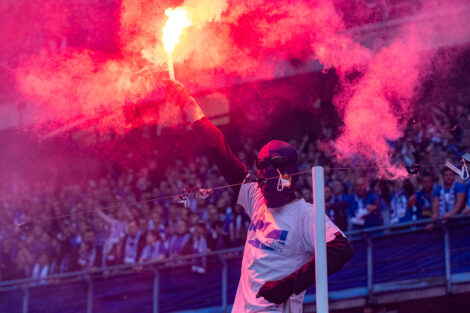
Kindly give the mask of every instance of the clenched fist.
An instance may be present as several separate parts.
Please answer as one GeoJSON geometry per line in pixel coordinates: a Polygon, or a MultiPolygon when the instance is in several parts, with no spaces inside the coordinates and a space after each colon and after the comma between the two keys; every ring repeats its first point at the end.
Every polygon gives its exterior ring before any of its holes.
{"type": "Polygon", "coordinates": [[[205,115],[193,97],[191,97],[185,87],[179,82],[175,80],[164,79],[162,82],[165,86],[166,102],[175,105],[179,106],[185,113],[187,121],[191,123],[200,119],[204,117],[205,115]]]}

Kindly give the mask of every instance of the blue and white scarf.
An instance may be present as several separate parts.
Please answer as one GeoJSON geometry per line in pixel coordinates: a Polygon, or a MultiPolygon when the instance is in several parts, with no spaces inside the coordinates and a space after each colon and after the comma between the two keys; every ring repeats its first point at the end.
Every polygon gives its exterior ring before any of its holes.
{"type": "Polygon", "coordinates": [[[450,188],[448,193],[445,193],[445,189],[444,184],[441,188],[439,198],[439,216],[443,216],[446,213],[450,212],[453,208],[455,204],[456,198],[455,181],[450,188]]]}
{"type": "Polygon", "coordinates": [[[125,254],[124,259],[124,263],[127,264],[131,264],[136,262],[137,260],[137,254],[138,244],[140,236],[140,232],[134,237],[128,236],[127,239],[124,252],[125,254]]]}
{"type": "Polygon", "coordinates": [[[403,192],[398,192],[393,197],[390,205],[391,209],[391,218],[390,223],[393,224],[399,223],[401,218],[405,217],[407,212],[406,213],[407,207],[407,197],[405,193],[403,192]]]}

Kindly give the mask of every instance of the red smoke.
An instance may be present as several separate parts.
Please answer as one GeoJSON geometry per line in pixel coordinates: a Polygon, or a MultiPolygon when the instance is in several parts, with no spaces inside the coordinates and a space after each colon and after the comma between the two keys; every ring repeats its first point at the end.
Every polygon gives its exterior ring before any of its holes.
{"type": "MultiPolygon", "coordinates": [[[[197,0],[175,1],[162,3],[148,0],[124,0],[114,7],[95,0],[64,2],[47,0],[36,3],[11,1],[5,6],[18,6],[1,25],[20,28],[13,37],[2,38],[2,46],[6,45],[12,53],[19,50],[28,38],[40,35],[43,39],[35,41],[35,48],[24,52],[24,56],[14,71],[18,89],[25,98],[52,109],[64,120],[79,116],[98,119],[101,127],[112,127],[116,129],[132,127],[125,119],[123,105],[160,97],[157,86],[162,78],[166,76],[166,55],[161,44],[161,28],[166,21],[165,8],[182,5],[193,13],[194,26],[186,28],[174,53],[176,78],[193,90],[211,88],[244,80],[269,79],[288,71],[288,61],[294,59],[307,64],[316,59],[326,68],[335,68],[342,82],[341,91],[335,98],[335,105],[344,119],[344,129],[337,141],[338,152],[345,157],[357,154],[376,162],[380,168],[393,166],[382,174],[393,177],[405,175],[403,170],[390,164],[391,148],[386,141],[401,138],[420,76],[425,74],[427,63],[433,55],[429,52],[439,38],[451,36],[468,38],[464,20],[457,19],[451,14],[441,21],[427,23],[409,22],[396,26],[394,35],[387,30],[388,40],[368,47],[345,28],[378,19],[376,10],[369,9],[364,2],[355,2],[354,7],[347,1],[319,0],[315,1],[305,0],[288,1],[272,0],[235,1],[223,0],[197,0]],[[46,43],[54,38],[59,43],[65,40],[66,48],[46,43]],[[357,79],[351,81],[347,79],[349,73],[356,73],[357,79]]],[[[443,7],[427,5],[420,13],[440,12],[443,7]]],[[[166,109],[167,114],[175,116],[176,112],[166,109]]],[[[447,3],[444,10],[456,7],[447,3]]],[[[148,118],[148,122],[155,122],[155,118],[148,118]]]]}
{"type": "MultiPolygon", "coordinates": [[[[350,84],[343,76],[343,83],[344,91],[335,97],[335,104],[344,119],[344,130],[336,142],[336,147],[340,155],[345,158],[357,155],[374,162],[378,167],[380,176],[390,178],[406,177],[407,173],[403,166],[391,163],[391,157],[394,152],[393,147],[386,141],[394,141],[402,137],[405,126],[412,112],[413,100],[420,88],[420,83],[429,72],[430,63],[437,51],[436,46],[442,43],[440,38],[444,35],[449,43],[461,41],[463,37],[469,40],[470,32],[465,26],[463,11],[458,10],[455,5],[440,5],[431,2],[421,9],[415,16],[434,16],[433,20],[414,20],[398,27],[392,39],[375,50],[367,62],[361,70],[360,78],[350,84]],[[438,16],[437,12],[449,12],[445,18],[438,16]]],[[[339,63],[332,63],[337,68],[344,68],[339,63]]],[[[348,53],[344,53],[344,57],[348,58],[348,53]]]]}

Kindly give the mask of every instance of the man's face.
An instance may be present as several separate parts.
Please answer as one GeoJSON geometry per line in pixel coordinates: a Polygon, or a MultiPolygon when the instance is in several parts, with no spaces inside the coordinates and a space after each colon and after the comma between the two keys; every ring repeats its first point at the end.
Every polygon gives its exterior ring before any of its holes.
{"type": "Polygon", "coordinates": [[[94,233],[93,231],[87,231],[86,233],[85,231],[84,238],[84,242],[88,245],[93,245],[94,243],[95,238],[94,233]]]}
{"type": "Polygon", "coordinates": [[[445,186],[450,187],[453,183],[455,179],[455,175],[453,171],[448,170],[443,173],[443,179],[445,186]]]}
{"type": "Polygon", "coordinates": [[[208,212],[208,216],[210,222],[219,220],[217,219],[219,218],[217,209],[215,207],[211,206],[210,208],[209,206],[208,212]]]}
{"type": "Polygon", "coordinates": [[[325,186],[324,190],[325,194],[325,202],[329,202],[331,200],[332,196],[332,191],[330,187],[326,186],[325,186]]]}
{"type": "Polygon", "coordinates": [[[177,222],[176,229],[176,233],[179,235],[183,235],[186,231],[186,225],[184,221],[181,220],[177,222]]]}
{"type": "Polygon", "coordinates": [[[425,192],[431,192],[433,188],[433,181],[431,177],[429,176],[424,176],[423,180],[422,181],[422,187],[425,192]]]}
{"type": "Polygon", "coordinates": [[[359,196],[363,196],[366,194],[367,190],[367,184],[366,180],[362,178],[358,178],[356,181],[355,188],[356,194],[359,196]]]}
{"type": "Polygon", "coordinates": [[[39,257],[39,264],[41,264],[41,266],[46,266],[44,265],[48,264],[48,256],[44,253],[42,253],[39,257]]]}
{"type": "Polygon", "coordinates": [[[129,235],[134,237],[137,233],[137,223],[135,221],[131,221],[128,225],[128,229],[129,235]]]}
{"type": "Polygon", "coordinates": [[[147,243],[147,244],[152,245],[154,245],[157,239],[154,234],[153,235],[150,231],[147,235],[146,239],[147,243]]]}
{"type": "Polygon", "coordinates": [[[198,215],[196,214],[191,214],[190,217],[190,223],[191,225],[195,225],[198,221],[198,215]]]}
{"type": "Polygon", "coordinates": [[[124,209],[120,208],[116,211],[116,219],[121,220],[119,221],[123,221],[125,218],[125,214],[124,209]]]}
{"type": "Polygon", "coordinates": [[[339,195],[343,193],[343,187],[342,183],[338,180],[334,180],[336,181],[333,181],[333,186],[332,186],[334,194],[337,195],[339,195]]]}
{"type": "Polygon", "coordinates": [[[197,234],[201,236],[204,236],[206,231],[205,227],[201,226],[198,226],[197,229],[197,234]]]}
{"type": "Polygon", "coordinates": [[[140,228],[142,231],[146,231],[147,229],[148,223],[147,225],[147,220],[145,219],[139,219],[139,224],[140,228]]]}
{"type": "Polygon", "coordinates": [[[160,215],[156,213],[155,212],[152,216],[153,222],[155,226],[156,226],[160,225],[161,219],[160,220],[160,215]]]}

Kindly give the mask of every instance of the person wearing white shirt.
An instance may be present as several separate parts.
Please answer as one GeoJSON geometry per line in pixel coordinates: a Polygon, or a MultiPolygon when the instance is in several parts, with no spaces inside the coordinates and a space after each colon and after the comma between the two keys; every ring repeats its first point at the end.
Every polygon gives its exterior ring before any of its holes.
{"type": "MultiPolygon", "coordinates": [[[[297,197],[295,190],[298,168],[298,157],[296,149],[287,143],[277,140],[271,141],[260,150],[257,161],[257,175],[247,175],[246,166],[236,157],[222,133],[212,124],[195,101],[179,82],[167,80],[166,85],[167,102],[182,108],[196,135],[210,160],[215,163],[229,185],[239,194],[237,204],[244,208],[251,221],[248,231],[243,258],[240,280],[233,307],[233,312],[281,312],[279,305],[290,298],[292,312],[302,312],[303,296],[307,288],[315,284],[314,231],[313,205],[297,197]]],[[[352,256],[352,250],[347,239],[339,229],[325,215],[326,225],[327,259],[328,275],[338,271],[352,256]]]]}

